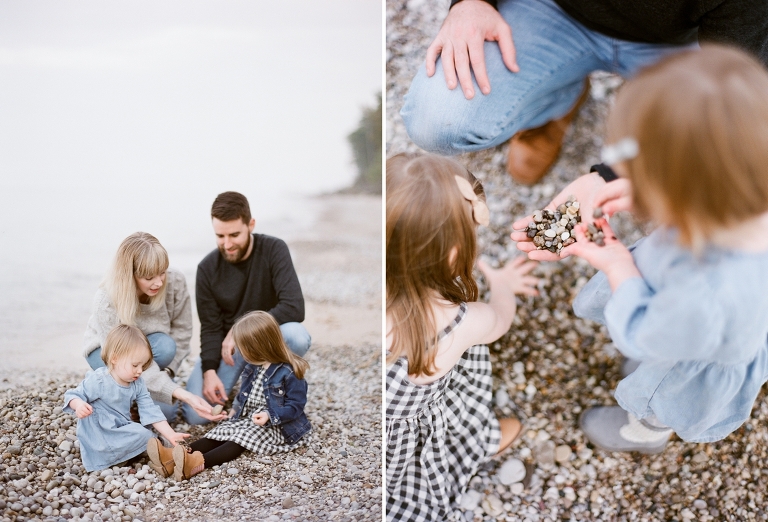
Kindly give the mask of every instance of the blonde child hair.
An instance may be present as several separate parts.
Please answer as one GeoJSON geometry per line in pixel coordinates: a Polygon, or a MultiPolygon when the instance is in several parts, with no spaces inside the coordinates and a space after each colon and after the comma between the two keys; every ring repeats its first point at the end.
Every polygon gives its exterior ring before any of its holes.
{"type": "Polygon", "coordinates": [[[404,355],[408,360],[410,374],[430,376],[434,374],[437,343],[435,317],[429,302],[438,297],[455,304],[478,301],[478,288],[472,272],[477,253],[476,224],[466,198],[461,192],[455,177],[467,179],[479,200],[485,201],[485,195],[481,184],[467,169],[452,159],[431,155],[398,154],[387,160],[386,239],[386,273],[387,313],[392,319],[392,341],[386,362],[391,363],[404,355]]]}
{"type": "Polygon", "coordinates": [[[305,372],[310,368],[306,360],[290,351],[285,342],[277,322],[269,313],[262,311],[253,311],[240,318],[232,328],[233,338],[244,359],[251,364],[274,363],[286,363],[291,365],[294,373],[298,379],[303,379],[305,372]]]}
{"type": "Polygon", "coordinates": [[[145,348],[149,355],[148,361],[143,365],[142,370],[145,371],[152,365],[153,357],[151,346],[145,334],[138,327],[122,324],[113,328],[108,334],[101,352],[101,357],[105,364],[109,369],[113,369],[113,362],[118,361],[140,349],[145,348]]]}
{"type": "MultiPolygon", "coordinates": [[[[133,326],[140,309],[135,278],[151,278],[166,271],[169,265],[167,252],[157,239],[150,234],[143,232],[137,232],[127,237],[120,245],[115,256],[112,268],[105,282],[105,287],[121,323],[133,326]]],[[[149,303],[151,311],[156,311],[162,307],[165,300],[167,284],[163,285],[155,296],[149,296],[149,303]]]]}
{"type": "Polygon", "coordinates": [[[716,230],[732,226],[768,211],[768,177],[765,172],[768,161],[768,76],[760,62],[744,52],[722,45],[708,44],[697,50],[678,53],[642,71],[620,90],[607,122],[607,143],[615,143],[630,136],[637,142],[639,154],[624,164],[633,188],[633,206],[638,215],[646,217],[663,215],[667,224],[679,228],[679,242],[697,252],[716,230]]]}

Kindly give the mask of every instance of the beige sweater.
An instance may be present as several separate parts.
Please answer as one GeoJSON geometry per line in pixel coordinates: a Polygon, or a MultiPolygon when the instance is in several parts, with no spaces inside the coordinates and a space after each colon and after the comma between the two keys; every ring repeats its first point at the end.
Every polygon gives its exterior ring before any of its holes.
{"type": "MultiPolygon", "coordinates": [[[[190,340],[192,336],[192,322],[191,301],[184,276],[177,270],[169,268],[166,273],[166,296],[164,306],[153,312],[148,305],[140,304],[140,313],[136,320],[136,325],[146,334],[161,332],[169,335],[176,343],[176,355],[168,366],[176,373],[181,363],[190,352],[190,340]]],[[[100,287],[94,299],[92,315],[89,319],[84,340],[84,353],[86,357],[93,351],[102,346],[110,330],[119,323],[116,311],[109,298],[105,289],[100,287]]],[[[172,403],[172,394],[179,386],[153,362],[149,369],[144,372],[142,376],[153,399],[168,404],[172,403]]]]}

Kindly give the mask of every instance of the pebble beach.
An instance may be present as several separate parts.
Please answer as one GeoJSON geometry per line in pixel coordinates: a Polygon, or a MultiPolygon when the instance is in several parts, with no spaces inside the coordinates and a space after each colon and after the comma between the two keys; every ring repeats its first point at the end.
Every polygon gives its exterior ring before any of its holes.
{"type": "MultiPolygon", "coordinates": [[[[146,458],[131,466],[117,466],[88,474],[82,466],[76,434],[76,417],[62,412],[64,391],[77,385],[84,374],[71,371],[49,371],[1,372],[0,403],[0,521],[34,520],[145,521],[176,520],[255,520],[338,521],[382,520],[381,453],[381,197],[362,195],[323,196],[325,209],[318,221],[289,244],[307,302],[307,327],[313,337],[313,345],[306,358],[311,367],[306,377],[309,387],[306,413],[314,428],[306,445],[291,453],[266,456],[246,452],[236,460],[205,471],[186,482],[160,477],[148,468],[146,458]]],[[[190,433],[193,441],[208,430],[177,422],[176,430],[190,433]]],[[[182,381],[191,369],[194,357],[189,357],[181,372],[182,381]]]]}
{"type": "MultiPolygon", "coordinates": [[[[512,447],[483,465],[458,503],[455,519],[469,521],[739,521],[768,519],[768,504],[766,500],[768,444],[768,406],[762,391],[748,421],[725,440],[710,444],[686,443],[674,436],[663,453],[651,456],[605,452],[590,445],[578,427],[579,414],[590,406],[615,404],[611,393],[621,379],[621,358],[603,326],[574,317],[571,302],[595,271],[582,260],[568,258],[557,262],[541,263],[534,272],[541,278],[538,297],[518,297],[518,314],[509,333],[490,346],[494,375],[494,397],[498,417],[517,416],[524,422],[523,434],[512,447]]],[[[621,78],[601,71],[591,75],[591,93],[567,134],[559,160],[543,180],[530,188],[517,184],[505,172],[507,145],[456,158],[483,182],[491,214],[491,226],[478,228],[480,255],[497,267],[520,253],[510,239],[511,223],[546,206],[566,185],[599,161],[603,123],[621,78]]],[[[399,114],[404,96],[449,8],[448,0],[386,0],[386,62],[387,156],[420,150],[408,138],[399,114]]],[[[611,217],[611,225],[625,244],[631,244],[645,234],[647,226],[634,222],[629,215],[611,217]]]]}

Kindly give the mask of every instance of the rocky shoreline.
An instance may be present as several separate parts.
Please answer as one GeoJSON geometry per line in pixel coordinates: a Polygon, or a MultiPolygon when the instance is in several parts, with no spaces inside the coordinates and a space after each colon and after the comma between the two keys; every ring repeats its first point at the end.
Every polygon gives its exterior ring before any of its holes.
{"type": "MultiPolygon", "coordinates": [[[[381,520],[381,484],[380,359],[370,356],[380,350],[380,346],[363,346],[314,347],[307,357],[311,367],[307,375],[311,395],[306,411],[314,429],[309,444],[292,453],[269,456],[246,453],[238,459],[179,483],[170,478],[159,478],[146,464],[146,459],[130,467],[114,467],[87,474],[80,463],[75,417],[62,412],[63,392],[79,383],[78,376],[0,393],[0,521],[81,519],[86,520],[299,520],[314,521],[337,520],[381,520]],[[340,349],[344,352],[344,361],[332,360],[340,349]]],[[[191,433],[193,440],[203,435],[207,429],[177,424],[177,429],[191,433]]]]}
{"type": "MultiPolygon", "coordinates": [[[[764,492],[768,482],[768,470],[763,467],[768,454],[768,405],[762,392],[747,423],[724,440],[713,444],[692,444],[673,438],[663,453],[651,456],[610,453],[591,447],[578,427],[579,414],[589,406],[615,404],[612,393],[620,379],[621,358],[602,326],[575,317],[570,303],[594,271],[586,262],[570,258],[558,262],[540,264],[534,273],[542,278],[539,296],[518,298],[518,314],[509,333],[490,346],[494,372],[495,398],[498,416],[518,416],[524,423],[524,434],[508,451],[484,464],[460,500],[457,519],[469,521],[528,521],[561,520],[608,521],[768,520],[768,503],[764,492]]],[[[531,188],[514,183],[505,171],[506,145],[457,157],[484,183],[491,215],[490,227],[479,227],[479,252],[492,264],[503,264],[519,253],[509,237],[512,222],[545,206],[564,186],[598,162],[603,123],[611,100],[622,79],[606,73],[593,73],[590,95],[566,137],[560,158],[546,178],[531,188]]],[[[399,114],[404,95],[448,9],[448,0],[386,0],[387,43],[387,157],[400,152],[420,150],[408,138],[399,114]]],[[[632,243],[643,235],[642,227],[626,216],[611,218],[611,225],[623,242],[632,243]]]]}

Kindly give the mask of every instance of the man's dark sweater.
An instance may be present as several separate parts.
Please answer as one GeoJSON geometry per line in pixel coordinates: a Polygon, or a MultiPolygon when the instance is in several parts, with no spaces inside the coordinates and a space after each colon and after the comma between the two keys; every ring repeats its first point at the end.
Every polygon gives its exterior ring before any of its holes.
{"type": "MultiPolygon", "coordinates": [[[[710,41],[731,44],[751,52],[768,67],[768,6],[764,0],[554,0],[563,10],[586,27],[602,34],[619,39],[638,42],[676,44],[710,41]]],[[[497,1],[485,0],[496,8],[497,1]]],[[[452,6],[462,0],[452,0],[452,6]]]]}
{"type": "Polygon", "coordinates": [[[233,264],[225,260],[217,249],[208,254],[198,265],[195,290],[197,309],[201,324],[201,352],[202,372],[218,368],[221,360],[222,342],[236,320],[248,312],[259,310],[269,312],[280,325],[289,322],[302,322],[304,318],[304,301],[298,278],[294,269],[288,248],[284,241],[267,235],[252,234],[253,250],[246,260],[233,264]]]}

